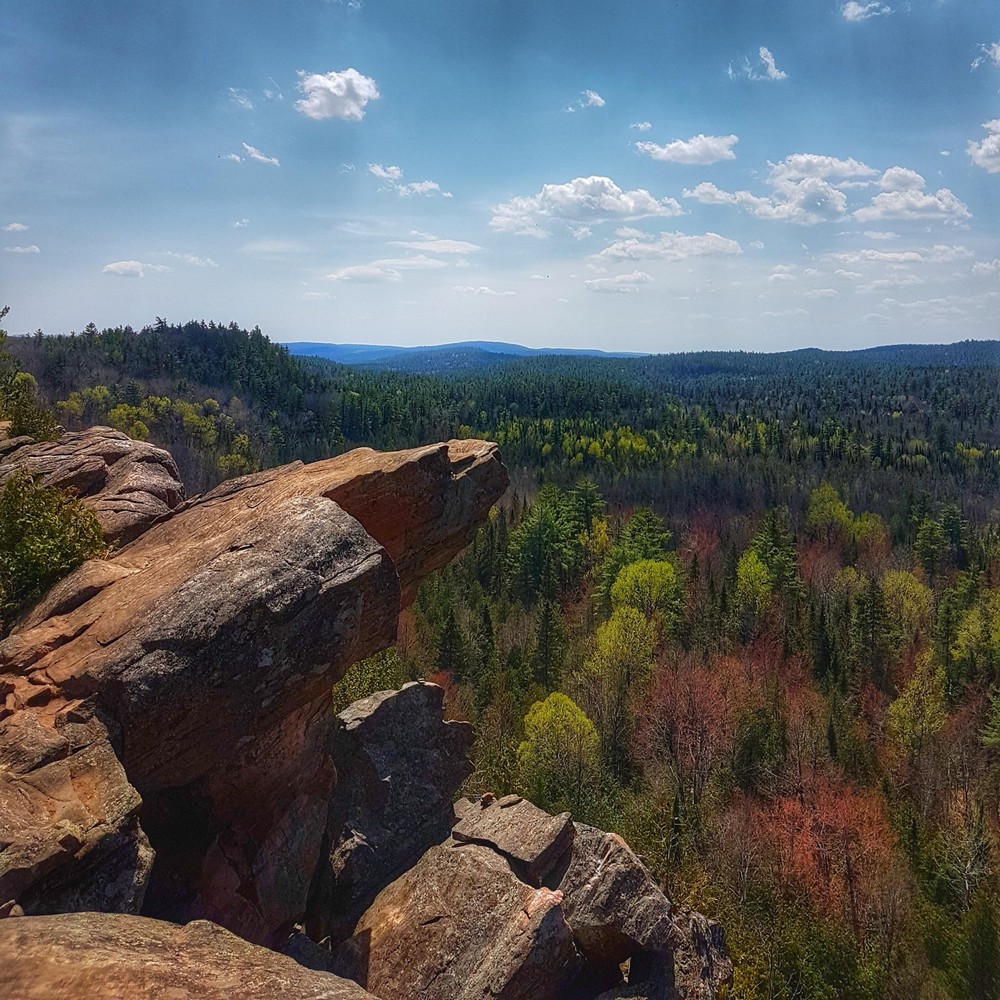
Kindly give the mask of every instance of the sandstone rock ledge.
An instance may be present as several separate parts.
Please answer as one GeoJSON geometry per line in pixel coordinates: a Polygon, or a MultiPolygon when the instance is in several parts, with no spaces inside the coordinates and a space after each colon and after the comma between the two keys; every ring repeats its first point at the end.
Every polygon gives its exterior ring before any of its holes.
{"type": "Polygon", "coordinates": [[[87,563],[52,590],[0,646],[0,762],[9,756],[14,765],[0,768],[0,906],[12,899],[35,914],[92,906],[177,920],[209,918],[256,943],[279,944],[303,912],[321,850],[335,771],[328,745],[333,724],[328,691],[352,663],[393,643],[401,603],[412,595],[419,580],[462,550],[508,483],[495,445],[479,441],[455,441],[402,452],[378,453],[366,448],[308,466],[300,463],[231,481],[179,507],[106,561],[87,563]],[[158,856],[149,876],[147,836],[158,856]]]}

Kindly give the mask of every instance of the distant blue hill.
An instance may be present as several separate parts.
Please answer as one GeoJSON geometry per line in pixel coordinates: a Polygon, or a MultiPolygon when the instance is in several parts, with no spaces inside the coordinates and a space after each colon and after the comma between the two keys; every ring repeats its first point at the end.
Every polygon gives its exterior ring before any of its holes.
{"type": "Polygon", "coordinates": [[[518,357],[551,355],[593,357],[623,358],[648,356],[640,352],[608,352],[597,350],[553,348],[530,348],[517,344],[483,341],[467,341],[442,345],[407,347],[354,344],[336,344],[309,342],[296,342],[284,344],[292,355],[318,357],[338,363],[350,365],[369,365],[409,356],[443,353],[460,354],[469,357],[477,353],[518,357]]]}

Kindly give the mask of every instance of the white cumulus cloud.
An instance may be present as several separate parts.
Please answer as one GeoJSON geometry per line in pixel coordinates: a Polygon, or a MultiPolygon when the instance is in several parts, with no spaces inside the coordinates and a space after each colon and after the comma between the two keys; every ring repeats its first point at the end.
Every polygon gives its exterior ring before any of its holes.
{"type": "Polygon", "coordinates": [[[23,232],[28,230],[28,226],[19,222],[13,222],[0,227],[0,231],[7,232],[23,232]]]}
{"type": "Polygon", "coordinates": [[[36,245],[33,244],[28,246],[8,246],[4,248],[6,252],[18,254],[40,254],[40,248],[36,245]]]}
{"type": "Polygon", "coordinates": [[[263,163],[276,166],[280,166],[280,162],[277,158],[268,156],[255,147],[243,141],[242,146],[247,156],[252,160],[263,163]]]}
{"type": "Polygon", "coordinates": [[[638,151],[658,161],[673,162],[684,164],[705,165],[736,158],[732,147],[740,141],[737,135],[719,136],[709,136],[699,134],[687,140],[677,139],[663,146],[650,142],[638,142],[634,144],[638,151]]]}
{"type": "Polygon", "coordinates": [[[982,128],[988,132],[987,136],[978,143],[972,140],[968,142],[966,149],[973,163],[990,173],[1000,173],[1000,119],[995,119],[982,124],[982,128]]]}
{"type": "Polygon", "coordinates": [[[630,293],[636,291],[640,285],[651,283],[653,280],[651,276],[643,271],[636,270],[627,274],[622,274],[609,278],[602,278],[585,280],[584,285],[589,291],[605,293],[630,293]]]}
{"type": "Polygon", "coordinates": [[[918,173],[905,167],[894,166],[884,172],[879,182],[879,187],[884,191],[895,191],[922,190],[925,185],[925,179],[918,173]]]}
{"type": "Polygon", "coordinates": [[[935,219],[954,224],[971,217],[969,210],[948,188],[942,188],[935,192],[927,192],[920,189],[909,188],[901,190],[884,191],[874,197],[869,205],[854,211],[854,218],[862,222],[875,222],[893,220],[935,219]]]}
{"type": "Polygon", "coordinates": [[[986,275],[1000,273],[1000,259],[994,259],[991,261],[979,261],[974,263],[972,269],[972,274],[986,275]]]}
{"type": "Polygon", "coordinates": [[[844,19],[851,22],[861,22],[876,16],[891,14],[892,10],[889,6],[876,1],[860,4],[854,0],[850,0],[841,7],[841,13],[844,19]]]}
{"type": "Polygon", "coordinates": [[[612,219],[632,219],[650,216],[672,216],[684,214],[680,204],[673,198],[657,199],[645,189],[624,191],[607,176],[577,177],[565,184],[545,184],[537,195],[518,196],[496,206],[490,225],[497,231],[541,237],[549,235],[545,226],[554,220],[571,224],[594,223],[612,219]]]}
{"type": "Polygon", "coordinates": [[[642,121],[638,122],[630,123],[630,128],[641,132],[649,131],[652,127],[651,123],[647,121],[642,121]]]}
{"type": "Polygon", "coordinates": [[[379,99],[380,95],[375,80],[362,74],[352,67],[342,71],[332,71],[325,74],[308,73],[300,69],[297,89],[305,96],[295,102],[295,109],[312,120],[335,119],[349,121],[361,121],[365,116],[365,108],[372,101],[379,99]]]}

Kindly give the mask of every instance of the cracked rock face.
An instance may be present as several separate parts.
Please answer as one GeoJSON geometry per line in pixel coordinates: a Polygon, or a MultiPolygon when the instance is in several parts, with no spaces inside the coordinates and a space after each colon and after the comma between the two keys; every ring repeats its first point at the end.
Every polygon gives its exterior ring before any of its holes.
{"type": "Polygon", "coordinates": [[[458,820],[451,833],[456,841],[485,844],[506,858],[522,881],[537,887],[560,859],[571,847],[574,837],[574,826],[568,811],[552,817],[519,795],[509,795],[498,800],[488,799],[478,802],[461,801],[454,807],[458,820]]]}
{"type": "Polygon", "coordinates": [[[122,545],[134,540],[156,521],[176,508],[184,498],[184,489],[172,456],[166,451],[145,442],[137,441],[109,427],[93,427],[83,431],[65,432],[56,441],[35,443],[30,437],[0,441],[0,485],[16,470],[25,469],[47,486],[75,490],[97,517],[107,542],[122,545]]]}
{"type": "Polygon", "coordinates": [[[219,1000],[372,1000],[370,994],[353,983],[324,972],[307,969],[289,958],[249,943],[207,921],[197,921],[184,926],[123,914],[74,913],[0,920],[0,954],[17,958],[0,962],[0,995],[21,1000],[132,1000],[138,997],[219,1000]]]}
{"type": "Polygon", "coordinates": [[[357,926],[354,936],[334,951],[334,970],[354,980],[384,1000],[487,1000],[556,1000],[574,977],[580,964],[563,911],[561,894],[545,888],[533,888],[518,880],[504,860],[486,847],[469,844],[445,844],[430,849],[416,866],[380,893],[357,926]]]}
{"type": "MultiPolygon", "coordinates": [[[[101,858],[104,838],[132,838],[139,857],[138,794],[143,800],[140,821],[158,855],[142,912],[183,921],[206,916],[262,944],[280,941],[304,911],[310,880],[319,858],[335,771],[329,752],[329,688],[352,663],[393,643],[400,604],[425,574],[458,554],[507,484],[495,446],[474,440],[384,454],[365,449],[312,465],[293,465],[232,481],[183,506],[105,562],[90,562],[57,585],[0,646],[0,755],[31,728],[40,747],[79,715],[94,716],[104,727],[52,753],[77,759],[93,744],[110,782],[113,758],[120,762],[115,796],[91,795],[87,769],[75,778],[72,792],[85,806],[83,847],[48,818],[62,808],[63,785],[46,784],[36,772],[51,763],[44,753],[0,774],[0,801],[28,797],[32,808],[14,818],[0,810],[0,904],[27,895],[31,912],[45,912],[54,900],[87,895],[81,856],[101,858]]],[[[107,907],[135,911],[143,895],[137,883],[107,907]]]]}
{"type": "Polygon", "coordinates": [[[428,848],[447,839],[453,820],[452,799],[473,768],[467,756],[474,737],[469,723],[443,721],[443,689],[433,684],[413,682],[396,691],[380,692],[353,704],[336,718],[331,743],[338,781],[331,797],[327,827],[328,850],[321,861],[310,901],[307,925],[310,934],[316,941],[332,935],[337,940],[349,936],[356,922],[382,889],[418,861],[428,848]]]}

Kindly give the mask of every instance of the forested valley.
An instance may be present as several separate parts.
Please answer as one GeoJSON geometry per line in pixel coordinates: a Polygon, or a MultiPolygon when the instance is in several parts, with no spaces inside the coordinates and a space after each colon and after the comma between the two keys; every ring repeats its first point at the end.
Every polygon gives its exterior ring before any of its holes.
{"type": "MultiPolygon", "coordinates": [[[[440,356],[417,372],[294,358],[255,328],[158,320],[152,326],[0,339],[0,416],[34,437],[102,422],[170,449],[192,494],[230,477],[299,459],[309,461],[361,445],[390,450],[460,436],[497,440],[511,473],[512,489],[460,560],[425,583],[402,620],[397,648],[356,665],[333,692],[336,705],[419,676],[444,685],[450,714],[476,723],[475,765],[468,792],[520,792],[542,806],[622,834],[677,902],[689,903],[724,923],[736,969],[732,996],[747,1000],[999,1000],[1000,977],[1000,345],[994,342],[852,353],[700,354],[638,358],[440,356]]],[[[0,530],[0,575],[17,569],[0,530]]],[[[42,584],[36,573],[17,591],[26,602],[42,584]]],[[[78,558],[95,553],[86,535],[78,558]]]]}

